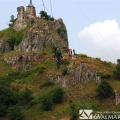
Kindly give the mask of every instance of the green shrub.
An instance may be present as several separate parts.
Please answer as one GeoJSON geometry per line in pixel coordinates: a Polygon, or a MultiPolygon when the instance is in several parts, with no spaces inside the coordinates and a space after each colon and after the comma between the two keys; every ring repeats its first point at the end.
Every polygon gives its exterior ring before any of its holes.
{"type": "Polygon", "coordinates": [[[43,94],[39,96],[38,101],[40,105],[40,108],[43,110],[47,111],[52,109],[53,107],[53,105],[57,104],[62,102],[64,97],[64,92],[62,88],[58,87],[55,87],[51,89],[43,94]]]}
{"type": "Polygon", "coordinates": [[[13,51],[15,46],[16,46],[22,41],[23,37],[23,33],[21,31],[17,32],[15,31],[13,36],[9,37],[7,42],[8,42],[10,46],[12,49],[13,51]]]}
{"type": "Polygon", "coordinates": [[[0,117],[2,117],[6,114],[8,106],[7,106],[4,104],[0,104],[0,117]]]}
{"type": "Polygon", "coordinates": [[[4,84],[0,84],[0,116],[1,116],[5,115],[9,106],[16,104],[16,100],[17,101],[14,95],[14,94],[8,85],[4,84]]]}
{"type": "Polygon", "coordinates": [[[39,99],[40,104],[40,108],[45,111],[48,111],[52,109],[53,105],[53,101],[51,95],[49,93],[42,95],[39,99]]]}
{"type": "Polygon", "coordinates": [[[43,66],[38,66],[32,70],[32,72],[36,72],[40,74],[44,72],[46,68],[43,66]]]}
{"type": "Polygon", "coordinates": [[[26,90],[21,90],[18,92],[17,93],[18,104],[22,105],[31,104],[31,103],[33,99],[32,92],[28,89],[24,89],[26,90]]]}
{"type": "Polygon", "coordinates": [[[66,67],[64,67],[62,71],[62,75],[64,75],[64,76],[68,74],[69,73],[69,69],[66,67]]]}
{"type": "Polygon", "coordinates": [[[41,17],[47,19],[45,20],[49,20],[54,21],[54,18],[49,15],[48,15],[46,11],[40,11],[40,15],[41,17]]]}
{"type": "Polygon", "coordinates": [[[75,105],[76,104],[72,104],[70,107],[70,116],[71,116],[70,120],[78,120],[78,116],[79,118],[78,113],[79,109],[78,111],[75,105]]]}
{"type": "Polygon", "coordinates": [[[114,92],[112,88],[109,84],[108,82],[104,81],[102,81],[99,85],[96,91],[97,93],[97,97],[100,99],[105,99],[110,97],[114,95],[114,92]]]}
{"type": "Polygon", "coordinates": [[[108,73],[98,73],[98,77],[99,76],[103,79],[110,79],[112,75],[108,73]]]}
{"type": "Polygon", "coordinates": [[[20,108],[21,107],[15,106],[11,107],[8,109],[8,116],[9,120],[23,120],[24,118],[24,116],[20,108]]]}
{"type": "Polygon", "coordinates": [[[52,86],[54,85],[54,82],[51,81],[47,79],[46,79],[44,80],[43,80],[40,86],[42,88],[52,86]]]}
{"type": "Polygon", "coordinates": [[[63,101],[64,97],[64,92],[63,88],[59,87],[54,87],[50,92],[50,93],[52,96],[53,102],[56,103],[61,103],[63,101]]]}
{"type": "Polygon", "coordinates": [[[117,64],[116,68],[113,73],[114,78],[120,80],[120,64],[117,64]]]}
{"type": "Polygon", "coordinates": [[[14,104],[14,95],[10,88],[9,87],[9,86],[0,85],[0,104],[4,104],[8,106],[12,104],[14,104]]]}

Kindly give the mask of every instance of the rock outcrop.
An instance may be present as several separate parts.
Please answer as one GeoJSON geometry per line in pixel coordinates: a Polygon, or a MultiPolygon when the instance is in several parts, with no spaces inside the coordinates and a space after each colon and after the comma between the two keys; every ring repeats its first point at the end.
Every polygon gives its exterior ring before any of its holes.
{"type": "Polygon", "coordinates": [[[68,44],[67,31],[65,26],[62,20],[62,19],[57,20],[53,21],[48,21],[44,19],[40,18],[36,18],[36,19],[32,27],[30,27],[22,41],[16,48],[17,51],[28,52],[42,52],[44,48],[51,47],[58,47],[66,49],[68,48],[68,44]]]}
{"type": "Polygon", "coordinates": [[[67,76],[57,75],[53,76],[55,75],[49,75],[48,77],[50,81],[55,81],[59,84],[64,87],[68,87],[70,86],[84,84],[90,81],[96,81],[96,83],[97,83],[101,82],[101,78],[98,76],[96,71],[90,67],[89,66],[88,64],[84,63],[80,63],[79,66],[78,66],[75,68],[71,70],[70,71],[69,75],[66,77],[67,76]]]}
{"type": "Polygon", "coordinates": [[[11,48],[8,43],[8,42],[4,40],[0,40],[0,53],[2,53],[7,52],[11,50],[11,48]]]}

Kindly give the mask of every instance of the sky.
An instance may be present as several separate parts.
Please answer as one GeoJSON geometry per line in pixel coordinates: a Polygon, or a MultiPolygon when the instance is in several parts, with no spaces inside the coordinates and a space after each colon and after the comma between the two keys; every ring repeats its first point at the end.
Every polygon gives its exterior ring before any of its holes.
{"type": "MultiPolygon", "coordinates": [[[[77,53],[82,53],[96,58],[100,58],[103,60],[114,62],[116,61],[116,59],[120,58],[120,9],[119,4],[120,6],[120,0],[51,0],[52,2],[52,6],[53,10],[52,13],[51,13],[50,6],[50,0],[44,0],[45,6],[48,13],[48,14],[52,14],[57,19],[61,17],[66,25],[68,32],[69,44],[70,48],[71,48],[75,49],[77,53]]],[[[27,6],[29,2],[29,0],[0,0],[0,31],[8,26],[11,14],[17,15],[16,7],[20,6],[27,6]]],[[[43,10],[42,0],[33,0],[33,3],[36,8],[37,14],[38,15],[41,10],[43,10]]]]}

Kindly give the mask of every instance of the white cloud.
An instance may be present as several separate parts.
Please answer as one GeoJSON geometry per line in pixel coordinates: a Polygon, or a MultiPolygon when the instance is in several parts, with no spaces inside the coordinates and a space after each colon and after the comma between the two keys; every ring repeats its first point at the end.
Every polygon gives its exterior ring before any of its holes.
{"type": "Polygon", "coordinates": [[[120,58],[120,28],[119,23],[115,20],[106,20],[102,22],[98,22],[94,24],[89,25],[91,26],[86,27],[81,31],[79,33],[79,40],[81,41],[79,41],[81,49],[81,52],[84,52],[92,56],[97,57],[101,57],[102,59],[114,62],[116,61],[116,59],[120,58]]]}

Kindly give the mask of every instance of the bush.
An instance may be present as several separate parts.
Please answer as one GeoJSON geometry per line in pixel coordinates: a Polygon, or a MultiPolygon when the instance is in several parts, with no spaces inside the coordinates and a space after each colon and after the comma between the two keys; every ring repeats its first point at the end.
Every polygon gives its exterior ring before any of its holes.
{"type": "Polygon", "coordinates": [[[97,97],[100,99],[105,99],[110,97],[114,95],[114,92],[111,86],[110,86],[108,82],[104,81],[102,81],[99,85],[96,91],[97,91],[97,97]]]}
{"type": "Polygon", "coordinates": [[[49,80],[45,79],[46,80],[43,80],[40,86],[40,87],[44,88],[45,87],[53,86],[54,84],[55,83],[49,80]]]}
{"type": "Polygon", "coordinates": [[[63,74],[64,76],[68,74],[69,73],[69,69],[66,67],[64,67],[62,72],[62,76],[63,74]]]}
{"type": "Polygon", "coordinates": [[[63,100],[64,96],[64,92],[63,88],[59,87],[54,87],[50,92],[50,93],[52,96],[53,102],[56,103],[61,103],[63,100]]]}
{"type": "Polygon", "coordinates": [[[15,99],[14,101],[14,95],[10,88],[9,87],[9,86],[0,85],[0,104],[4,104],[8,106],[12,104],[14,104],[15,99]]]}
{"type": "Polygon", "coordinates": [[[113,73],[114,78],[120,80],[120,64],[117,64],[115,71],[113,73]]]}
{"type": "Polygon", "coordinates": [[[98,77],[99,76],[103,79],[110,79],[111,78],[111,74],[107,73],[98,73],[98,77]]]}
{"type": "Polygon", "coordinates": [[[77,110],[75,104],[72,104],[70,107],[70,116],[71,116],[70,120],[78,120],[79,115],[78,117],[78,111],[80,110],[77,110]]]}
{"type": "Polygon", "coordinates": [[[53,105],[53,101],[51,96],[48,92],[48,94],[45,94],[39,98],[40,106],[41,109],[45,111],[48,111],[52,109],[53,105]]]}
{"type": "Polygon", "coordinates": [[[15,106],[11,107],[8,109],[8,116],[9,120],[23,120],[24,118],[24,116],[20,108],[21,107],[15,106]]]}
{"type": "Polygon", "coordinates": [[[49,20],[54,21],[54,18],[49,15],[48,15],[46,11],[40,11],[40,15],[41,17],[47,19],[45,20],[49,20]]]}
{"type": "Polygon", "coordinates": [[[59,87],[55,87],[50,90],[46,92],[42,95],[41,94],[38,100],[40,101],[38,101],[40,105],[41,109],[47,111],[52,109],[53,107],[53,105],[60,103],[63,101],[64,93],[63,89],[59,87]]]}
{"type": "Polygon", "coordinates": [[[24,89],[26,90],[20,90],[17,94],[18,104],[24,105],[27,104],[31,104],[31,103],[33,99],[32,92],[28,89],[24,89]]]}
{"type": "Polygon", "coordinates": [[[14,50],[15,45],[16,46],[22,41],[23,37],[23,33],[21,31],[17,32],[15,31],[13,35],[10,37],[9,38],[7,42],[8,42],[12,50],[14,50]]]}
{"type": "Polygon", "coordinates": [[[8,106],[7,106],[4,104],[0,104],[0,117],[4,116],[6,114],[8,106]]]}

